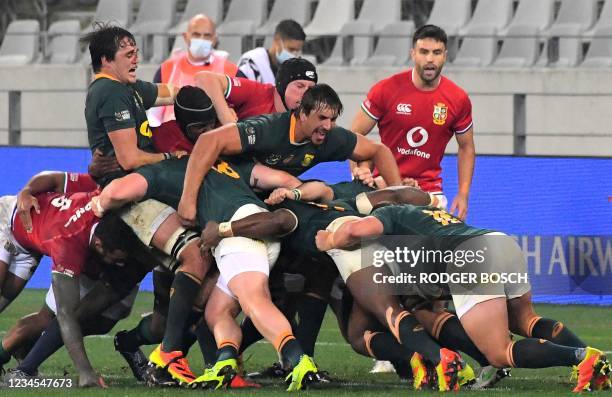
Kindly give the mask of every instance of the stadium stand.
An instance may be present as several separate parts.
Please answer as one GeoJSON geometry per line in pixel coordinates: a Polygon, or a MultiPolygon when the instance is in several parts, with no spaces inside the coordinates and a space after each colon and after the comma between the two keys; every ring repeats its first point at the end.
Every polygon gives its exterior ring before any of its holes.
{"type": "Polygon", "coordinates": [[[344,24],[353,20],[355,11],[354,0],[319,0],[316,10],[311,22],[304,28],[308,40],[321,36],[338,36],[344,24]]]}
{"type": "Polygon", "coordinates": [[[15,20],[9,25],[0,49],[0,65],[25,65],[33,62],[38,58],[40,45],[39,45],[40,23],[36,20],[15,20]]]}
{"type": "Polygon", "coordinates": [[[205,14],[217,24],[222,23],[223,13],[223,0],[189,0],[186,5],[180,20],[168,33],[169,33],[175,36],[174,43],[171,52],[181,49],[186,50],[185,43],[182,37],[182,33],[186,31],[189,19],[198,14],[205,14]]]}
{"type": "Polygon", "coordinates": [[[594,25],[597,15],[597,0],[563,0],[556,20],[546,33],[549,38],[547,52],[549,66],[561,66],[559,67],[577,66],[582,60],[582,34],[594,25]]]}
{"type": "Polygon", "coordinates": [[[134,34],[142,55],[143,60],[149,60],[153,63],[158,63],[167,57],[168,51],[168,39],[167,32],[174,20],[176,5],[176,0],[141,0],[140,7],[134,24],[130,26],[130,31],[134,34]]]}
{"type": "MultiPolygon", "coordinates": [[[[378,80],[404,68],[409,64],[410,39],[417,20],[440,25],[446,29],[452,41],[453,34],[462,34],[462,45],[456,60],[452,53],[445,73],[466,87],[473,99],[478,153],[510,154],[514,152],[512,132],[515,128],[514,95],[526,97],[524,108],[527,154],[551,154],[608,155],[612,140],[606,128],[612,121],[605,105],[612,85],[609,75],[612,64],[612,30],[612,0],[422,0],[423,7],[413,7],[413,0],[384,1],[354,0],[337,1],[319,0],[265,0],[258,2],[235,0],[101,0],[96,4],[70,11],[59,12],[51,4],[45,20],[58,23],[79,17],[83,33],[91,29],[90,19],[114,22],[135,31],[142,22],[158,19],[146,10],[158,1],[162,5],[168,29],[147,35],[167,43],[177,35],[176,29],[192,14],[198,12],[229,16],[225,22],[249,19],[254,28],[247,34],[230,35],[226,30],[219,48],[227,49],[232,38],[240,37],[235,57],[252,46],[251,35],[265,35],[278,19],[288,17],[304,22],[313,39],[318,34],[330,34],[331,43],[338,37],[353,37],[342,50],[328,48],[333,55],[328,61],[317,53],[321,80],[331,83],[341,96],[346,110],[339,120],[340,125],[348,125],[368,89],[378,80]],[[430,11],[416,18],[415,10],[430,11]],[[368,35],[357,36],[361,26],[368,35]],[[135,29],[131,29],[132,16],[136,16],[135,29]],[[271,12],[266,19],[266,6],[271,12]]],[[[56,35],[58,24],[47,28],[42,17],[34,12],[28,14],[18,11],[18,26],[25,22],[43,28],[4,37],[0,52],[0,144],[7,144],[9,90],[23,90],[22,101],[22,144],[83,146],[86,142],[82,117],[83,89],[91,75],[88,52],[80,63],[72,63],[67,34],[56,35]],[[46,77],[43,83],[36,82],[41,73],[46,77]],[[31,16],[39,21],[26,21],[31,16]],[[13,66],[17,62],[24,66],[13,66]]],[[[150,80],[158,66],[154,58],[168,56],[168,47],[156,50],[150,46],[138,69],[139,78],[150,80]]],[[[70,0],[57,0],[55,4],[68,4],[70,0]]],[[[174,44],[182,45],[182,38],[174,44]]],[[[457,150],[450,144],[449,151],[457,150]]]]}
{"type": "Polygon", "coordinates": [[[48,61],[52,64],[70,64],[76,62],[79,56],[79,40],[80,24],[78,20],[64,20],[54,22],[49,28],[47,37],[48,41],[47,50],[49,52],[48,61]]]}
{"type": "MultiPolygon", "coordinates": [[[[342,27],[338,38],[335,44],[330,57],[325,63],[327,65],[341,65],[346,64],[350,61],[351,65],[358,65],[363,64],[373,51],[374,41],[374,36],[379,35],[387,25],[400,21],[401,17],[401,0],[386,0],[385,7],[381,7],[379,0],[365,0],[357,19],[346,23],[342,27]]],[[[402,37],[408,34],[406,32],[401,32],[402,37]]]]}
{"type": "MultiPolygon", "coordinates": [[[[110,22],[119,26],[125,27],[129,26],[132,18],[133,4],[132,0],[100,0],[97,5],[92,21],[106,22],[110,22]]],[[[90,32],[94,27],[89,23],[82,31],[83,34],[90,32]]]]}
{"type": "Polygon", "coordinates": [[[256,28],[262,25],[266,15],[266,0],[233,0],[230,5],[228,12],[222,24],[218,25],[217,32],[220,44],[224,50],[229,53],[229,59],[233,62],[237,62],[243,52],[254,47],[254,36],[256,28]]]}
{"type": "Polygon", "coordinates": [[[255,30],[255,34],[259,37],[264,37],[264,47],[268,49],[271,44],[273,35],[277,24],[281,21],[287,19],[293,19],[301,25],[304,26],[310,21],[311,13],[311,6],[312,0],[285,0],[283,1],[275,1],[270,12],[270,14],[265,24],[255,30]]]}

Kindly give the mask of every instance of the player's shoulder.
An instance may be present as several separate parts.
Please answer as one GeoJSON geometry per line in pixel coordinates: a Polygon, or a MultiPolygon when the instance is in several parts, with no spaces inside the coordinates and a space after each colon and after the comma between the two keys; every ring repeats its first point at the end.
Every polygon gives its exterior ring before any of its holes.
{"type": "Polygon", "coordinates": [[[410,81],[410,70],[404,71],[394,74],[383,79],[379,81],[375,84],[373,88],[383,89],[387,90],[388,89],[396,89],[399,87],[404,87],[404,89],[406,85],[405,83],[410,81]]]}
{"type": "Polygon", "coordinates": [[[467,99],[468,95],[466,91],[460,86],[452,80],[446,76],[442,75],[440,84],[444,90],[451,94],[459,99],[467,99]]]}
{"type": "Polygon", "coordinates": [[[129,88],[124,84],[116,80],[102,77],[104,78],[98,78],[90,84],[88,92],[88,100],[91,100],[101,102],[105,101],[105,100],[129,95],[129,88]]]}

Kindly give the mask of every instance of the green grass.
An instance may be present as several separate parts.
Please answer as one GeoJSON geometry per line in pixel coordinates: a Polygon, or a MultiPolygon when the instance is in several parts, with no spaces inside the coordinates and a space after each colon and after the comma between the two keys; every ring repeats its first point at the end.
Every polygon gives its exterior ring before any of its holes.
{"type": "MultiPolygon", "coordinates": [[[[316,354],[317,364],[343,383],[321,389],[305,391],[303,395],[397,396],[416,393],[394,375],[389,374],[375,375],[367,373],[372,365],[372,360],[355,354],[342,339],[332,314],[328,312],[320,334],[316,354]]],[[[94,366],[104,377],[109,386],[108,390],[93,389],[68,391],[71,394],[81,396],[163,396],[178,393],[185,395],[200,394],[204,391],[155,389],[145,388],[134,380],[129,369],[119,354],[114,351],[111,336],[86,338],[86,343],[88,354],[94,366]]],[[[607,351],[612,351],[612,307],[538,305],[537,310],[540,315],[561,320],[588,343],[607,351]]],[[[513,369],[511,378],[501,381],[494,390],[483,391],[463,391],[462,395],[548,396],[567,395],[572,387],[569,381],[569,370],[565,368],[530,370],[513,369]]],[[[39,310],[44,301],[45,290],[26,290],[0,317],[0,333],[4,334],[21,316],[39,310]]],[[[75,371],[66,352],[63,348],[39,368],[43,374],[49,377],[75,377],[75,371]]],[[[258,343],[245,353],[247,371],[253,371],[269,365],[276,359],[276,353],[268,343],[258,343]]],[[[142,313],[150,312],[152,305],[152,293],[140,293],[131,316],[119,324],[112,333],[122,329],[129,329],[137,324],[142,313]]],[[[263,395],[285,395],[284,385],[276,381],[266,381],[263,389],[256,391],[228,391],[223,393],[244,396],[252,394],[263,395]]],[[[65,395],[67,391],[61,389],[32,389],[22,390],[3,388],[0,395],[65,395]]],[[[195,347],[189,357],[194,372],[202,369],[202,358],[195,347]]],[[[12,361],[5,368],[14,367],[16,362],[12,361]]],[[[149,353],[153,347],[146,347],[144,352],[149,353]]]]}

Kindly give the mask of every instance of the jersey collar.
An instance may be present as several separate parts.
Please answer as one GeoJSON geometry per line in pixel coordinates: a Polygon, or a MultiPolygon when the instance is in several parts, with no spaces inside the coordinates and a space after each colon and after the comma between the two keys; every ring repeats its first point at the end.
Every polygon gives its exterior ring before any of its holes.
{"type": "Polygon", "coordinates": [[[94,75],[94,81],[99,79],[101,78],[105,78],[119,82],[119,80],[112,76],[108,74],[104,73],[99,73],[94,75]]]}
{"type": "Polygon", "coordinates": [[[295,136],[295,132],[297,120],[296,116],[292,113],[290,117],[290,121],[289,138],[291,144],[294,145],[304,145],[310,142],[308,141],[310,140],[306,140],[303,142],[296,142],[295,136]]]}

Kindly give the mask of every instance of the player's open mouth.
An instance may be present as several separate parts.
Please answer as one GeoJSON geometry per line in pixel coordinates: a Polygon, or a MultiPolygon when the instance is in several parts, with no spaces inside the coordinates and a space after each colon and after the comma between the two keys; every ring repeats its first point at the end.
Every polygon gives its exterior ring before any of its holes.
{"type": "Polygon", "coordinates": [[[436,66],[432,65],[426,65],[423,69],[424,74],[428,75],[426,76],[434,76],[437,70],[436,66]]]}
{"type": "Polygon", "coordinates": [[[134,67],[129,69],[129,74],[134,75],[135,75],[137,67],[134,67]]]}

